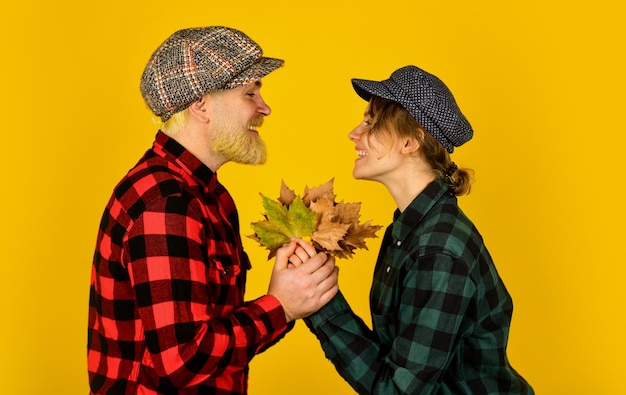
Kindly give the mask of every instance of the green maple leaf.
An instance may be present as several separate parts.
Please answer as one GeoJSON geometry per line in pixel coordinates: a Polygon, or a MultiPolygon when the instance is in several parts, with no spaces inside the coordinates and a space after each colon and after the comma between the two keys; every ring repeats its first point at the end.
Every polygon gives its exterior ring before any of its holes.
{"type": "Polygon", "coordinates": [[[316,213],[308,209],[300,196],[296,196],[289,206],[284,205],[279,201],[272,200],[261,194],[266,220],[253,223],[251,225],[261,244],[265,246],[273,252],[282,245],[290,242],[291,237],[295,237],[299,238],[310,237],[314,230],[316,222],[316,213]]]}

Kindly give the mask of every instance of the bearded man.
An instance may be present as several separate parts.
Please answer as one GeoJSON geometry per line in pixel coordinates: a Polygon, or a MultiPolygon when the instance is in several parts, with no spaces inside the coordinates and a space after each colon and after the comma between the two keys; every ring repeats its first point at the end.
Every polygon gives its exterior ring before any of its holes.
{"type": "Polygon", "coordinates": [[[235,29],[214,26],[180,30],[168,38],[151,56],[141,78],[141,92],[147,105],[163,122],[152,146],[115,188],[102,216],[93,262],[90,295],[88,334],[88,366],[91,394],[247,394],[248,363],[257,354],[274,344],[293,327],[293,321],[317,311],[337,293],[337,270],[332,259],[321,253],[297,268],[289,268],[288,258],[298,247],[294,241],[278,251],[267,294],[253,301],[244,301],[246,274],[251,265],[242,245],[237,211],[231,196],[217,178],[217,170],[229,161],[251,164],[265,163],[265,146],[257,130],[271,111],[261,96],[262,78],[283,65],[283,60],[263,57],[261,48],[245,34],[235,29]]]}

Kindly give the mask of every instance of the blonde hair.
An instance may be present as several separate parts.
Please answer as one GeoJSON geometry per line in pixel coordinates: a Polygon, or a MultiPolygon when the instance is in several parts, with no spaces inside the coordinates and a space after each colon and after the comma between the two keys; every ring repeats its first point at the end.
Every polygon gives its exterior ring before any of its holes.
{"type": "Polygon", "coordinates": [[[161,125],[160,130],[166,134],[171,137],[175,135],[186,125],[188,118],[188,107],[174,114],[165,122],[161,125]]]}
{"type": "Polygon", "coordinates": [[[420,151],[424,160],[431,168],[436,177],[443,179],[447,182],[452,193],[456,196],[470,193],[474,172],[467,168],[457,168],[445,147],[430,134],[424,128],[411,114],[398,103],[375,96],[370,100],[369,110],[372,121],[368,136],[378,137],[385,134],[393,138],[411,137],[416,139],[420,145],[420,151]]]}
{"type": "MultiPolygon", "coordinates": [[[[183,129],[187,123],[189,118],[189,107],[186,108],[172,115],[167,121],[163,123],[160,129],[169,136],[173,136],[183,129]]],[[[221,95],[225,91],[224,89],[220,89],[208,93],[205,95],[209,95],[215,98],[221,95]]]]}

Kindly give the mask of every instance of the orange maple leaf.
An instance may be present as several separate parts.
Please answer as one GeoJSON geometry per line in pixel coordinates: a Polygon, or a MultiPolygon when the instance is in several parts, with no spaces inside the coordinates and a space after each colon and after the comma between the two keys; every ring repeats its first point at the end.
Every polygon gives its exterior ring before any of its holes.
{"type": "Polygon", "coordinates": [[[336,203],[334,209],[334,214],[338,222],[348,224],[353,223],[357,223],[360,216],[359,211],[360,211],[361,203],[346,203],[342,202],[336,203]]]}
{"type": "MultiPolygon", "coordinates": [[[[280,195],[278,199],[279,202],[286,206],[289,206],[297,196],[295,192],[287,187],[287,186],[284,181],[285,180],[281,180],[281,186],[280,195]]],[[[308,203],[305,202],[305,206],[309,207],[308,206],[308,203]]]]}
{"type": "MultiPolygon", "coordinates": [[[[334,178],[324,184],[312,188],[306,187],[302,199],[282,181],[277,206],[268,199],[264,202],[267,210],[271,209],[275,211],[285,210],[288,214],[292,209],[283,209],[280,205],[288,207],[298,202],[302,206],[300,210],[296,210],[299,218],[306,213],[301,210],[310,210],[311,216],[314,212],[314,229],[309,239],[318,251],[324,251],[338,258],[351,258],[357,248],[367,249],[364,239],[377,237],[376,233],[382,226],[371,225],[371,220],[361,225],[359,222],[361,203],[355,203],[335,202],[336,196],[333,191],[334,178]]],[[[262,237],[257,233],[248,236],[264,245],[275,239],[272,227],[266,229],[269,225],[262,221],[252,224],[256,231],[263,233],[262,237]]],[[[270,258],[275,254],[276,248],[273,243],[270,247],[270,258]]],[[[273,223],[284,217],[272,218],[273,223]]],[[[286,225],[293,225],[289,220],[286,225]]]]}
{"type": "Polygon", "coordinates": [[[367,221],[367,222],[363,224],[353,223],[345,236],[343,241],[346,245],[351,246],[357,248],[367,249],[367,247],[364,238],[372,238],[376,237],[376,232],[383,227],[376,225],[371,225],[371,221],[367,221]]]}
{"type": "Polygon", "coordinates": [[[306,185],[303,196],[303,200],[307,208],[311,202],[319,199],[323,197],[327,197],[329,199],[334,202],[335,196],[336,196],[333,191],[333,187],[334,177],[326,183],[316,187],[310,188],[306,185]]]}

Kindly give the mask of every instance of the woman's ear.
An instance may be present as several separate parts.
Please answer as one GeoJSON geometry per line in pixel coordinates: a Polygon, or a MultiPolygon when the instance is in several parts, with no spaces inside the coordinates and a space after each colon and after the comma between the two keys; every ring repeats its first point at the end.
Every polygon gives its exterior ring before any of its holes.
{"type": "Polygon", "coordinates": [[[209,118],[207,110],[207,96],[204,97],[192,103],[189,108],[190,115],[198,119],[202,122],[208,122],[209,118]]]}
{"type": "Polygon", "coordinates": [[[402,153],[412,154],[416,152],[420,149],[421,145],[420,141],[424,141],[424,130],[418,127],[417,132],[419,139],[414,136],[409,136],[404,139],[404,144],[402,148],[402,153]]]}
{"type": "Polygon", "coordinates": [[[407,154],[412,154],[418,151],[420,147],[420,143],[417,138],[410,136],[412,137],[406,137],[402,140],[404,140],[403,148],[402,146],[401,152],[407,154]]]}

